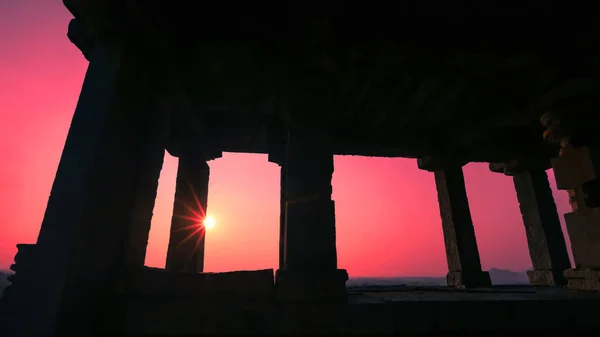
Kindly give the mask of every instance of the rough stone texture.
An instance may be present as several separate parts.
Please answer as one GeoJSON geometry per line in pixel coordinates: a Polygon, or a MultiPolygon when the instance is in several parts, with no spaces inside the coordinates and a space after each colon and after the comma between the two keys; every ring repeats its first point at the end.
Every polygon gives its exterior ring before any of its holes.
{"type": "Polygon", "coordinates": [[[203,225],[203,221],[206,215],[210,169],[201,153],[187,151],[180,156],[176,184],[176,189],[166,262],[166,269],[170,271],[183,272],[202,272],[204,264],[206,230],[203,225]]]}
{"type": "Polygon", "coordinates": [[[600,208],[591,208],[583,207],[574,212],[564,214],[568,234],[571,240],[572,250],[576,268],[591,268],[600,269],[600,208]]]}
{"type": "MultiPolygon", "coordinates": [[[[159,114],[152,108],[154,72],[147,58],[150,53],[140,53],[144,50],[131,41],[124,52],[122,48],[97,44],[94,50],[62,155],[38,239],[30,262],[31,266],[25,274],[21,287],[15,289],[15,302],[9,315],[0,319],[10,319],[11,325],[6,334],[26,336],[84,335],[96,324],[97,312],[105,299],[102,295],[115,273],[124,266],[132,219],[131,214],[140,190],[137,178],[147,170],[145,158],[149,146],[157,146],[152,140],[157,134],[155,119],[159,114]]],[[[156,147],[153,151],[164,152],[164,148],[156,147]]],[[[0,321],[2,327],[9,326],[0,321]]]]}
{"type": "Polygon", "coordinates": [[[478,287],[489,286],[491,282],[487,273],[482,272],[478,249],[464,183],[463,171],[459,166],[434,171],[443,230],[449,273],[447,277],[450,286],[478,287]]]}
{"type": "Polygon", "coordinates": [[[552,165],[558,189],[563,190],[578,188],[582,186],[583,184],[596,178],[595,168],[591,159],[591,154],[589,148],[585,146],[578,148],[569,148],[561,152],[561,156],[552,159],[552,165]]]}
{"type": "Polygon", "coordinates": [[[327,301],[333,297],[344,299],[340,294],[345,294],[346,271],[337,270],[337,259],[335,225],[335,212],[334,203],[331,199],[332,188],[331,181],[333,170],[333,155],[328,146],[327,139],[321,138],[311,133],[293,129],[289,134],[287,142],[287,157],[284,166],[286,170],[285,177],[286,218],[284,236],[284,269],[277,271],[277,283],[278,293],[282,299],[298,299],[304,295],[316,293],[311,298],[322,296],[327,301]],[[310,287],[315,287],[313,292],[310,287]]]}
{"type": "Polygon", "coordinates": [[[600,291],[600,270],[596,269],[586,268],[580,268],[576,269],[569,269],[565,271],[564,275],[568,282],[568,286],[573,289],[584,290],[600,291]]]}
{"type": "Polygon", "coordinates": [[[565,285],[563,271],[571,267],[563,234],[556,207],[546,173],[540,169],[536,170],[531,169],[513,175],[513,179],[526,232],[529,251],[534,271],[528,274],[532,284],[541,285],[565,285]],[[549,276],[548,270],[552,271],[549,276]]]}
{"type": "Polygon", "coordinates": [[[530,284],[540,286],[550,286],[565,285],[567,280],[564,277],[564,269],[561,274],[562,275],[557,275],[557,270],[546,270],[538,269],[536,270],[531,270],[527,271],[527,274],[530,284]]]}
{"type": "MultiPolygon", "coordinates": [[[[597,146],[588,146],[574,147],[567,141],[563,141],[560,156],[552,161],[558,188],[568,190],[571,206],[573,211],[564,215],[568,233],[570,238],[575,265],[575,269],[563,273],[570,288],[587,290],[600,290],[598,279],[592,269],[600,270],[600,209],[598,201],[598,197],[600,190],[597,177],[599,156],[597,146]]],[[[587,135],[578,135],[585,140],[587,135]]]]}

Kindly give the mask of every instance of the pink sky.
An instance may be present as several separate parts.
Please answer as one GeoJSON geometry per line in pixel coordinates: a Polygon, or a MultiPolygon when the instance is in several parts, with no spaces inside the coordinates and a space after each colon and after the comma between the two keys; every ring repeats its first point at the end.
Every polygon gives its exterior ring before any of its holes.
{"type": "MultiPolygon", "coordinates": [[[[52,183],[79,93],[87,63],[78,49],[69,42],[66,35],[70,15],[59,0],[0,1],[0,157],[2,161],[0,168],[0,269],[6,269],[12,263],[17,243],[35,243],[52,183]]],[[[420,276],[444,275],[447,271],[440,219],[433,174],[418,170],[415,159],[394,159],[336,156],[333,183],[337,222],[337,243],[340,268],[347,268],[351,276],[420,276]]],[[[210,162],[211,172],[208,213],[217,219],[217,226],[207,234],[205,271],[213,272],[246,269],[276,268],[278,259],[279,217],[279,167],[269,162],[266,155],[225,153],[222,158],[210,162]]],[[[483,267],[525,270],[531,265],[523,226],[511,178],[490,172],[486,163],[472,163],[464,167],[467,189],[483,267]]],[[[148,251],[147,266],[164,267],[173,198],[177,159],[167,156],[161,177],[148,251]]],[[[550,177],[560,214],[570,211],[566,192],[556,191],[554,179],[550,170],[550,177]]]]}

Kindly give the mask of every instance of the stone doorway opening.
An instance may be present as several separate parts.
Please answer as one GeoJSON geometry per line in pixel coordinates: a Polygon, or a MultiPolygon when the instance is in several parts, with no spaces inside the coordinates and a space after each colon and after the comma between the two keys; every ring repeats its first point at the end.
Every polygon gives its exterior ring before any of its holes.
{"type": "Polygon", "coordinates": [[[415,159],[354,156],[334,156],[335,168],[332,181],[336,212],[338,263],[339,267],[347,270],[350,276],[349,286],[354,279],[365,277],[409,277],[422,276],[431,277],[444,276],[447,272],[446,258],[435,185],[431,174],[418,168],[415,159]]]}
{"type": "MultiPolygon", "coordinates": [[[[268,162],[266,154],[223,153],[223,157],[209,161],[210,173],[208,192],[208,204],[206,214],[216,221],[214,228],[206,231],[204,265],[204,272],[222,272],[242,270],[276,269],[278,262],[280,182],[280,171],[278,165],[268,162]]],[[[167,251],[175,193],[176,176],[179,162],[178,158],[166,153],[161,173],[150,233],[146,257],[146,266],[164,268],[167,251]]]]}

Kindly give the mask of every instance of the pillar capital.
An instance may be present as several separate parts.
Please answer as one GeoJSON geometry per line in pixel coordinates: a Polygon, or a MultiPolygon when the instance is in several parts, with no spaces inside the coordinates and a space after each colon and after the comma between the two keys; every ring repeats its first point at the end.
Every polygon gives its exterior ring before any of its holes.
{"type": "Polygon", "coordinates": [[[551,168],[551,162],[549,158],[533,158],[531,159],[515,159],[508,161],[500,163],[490,163],[489,166],[490,171],[507,175],[508,176],[513,176],[520,173],[530,170],[540,170],[545,171],[551,168]]]}
{"type": "Polygon", "coordinates": [[[288,128],[284,125],[283,120],[275,119],[268,122],[266,128],[266,137],[268,156],[268,161],[282,166],[285,161],[287,154],[287,134],[288,128]]]}
{"type": "Polygon", "coordinates": [[[417,164],[420,170],[425,170],[431,172],[444,169],[450,167],[461,167],[465,165],[468,161],[460,156],[458,156],[448,153],[449,154],[437,155],[425,156],[417,159],[417,164]]]}

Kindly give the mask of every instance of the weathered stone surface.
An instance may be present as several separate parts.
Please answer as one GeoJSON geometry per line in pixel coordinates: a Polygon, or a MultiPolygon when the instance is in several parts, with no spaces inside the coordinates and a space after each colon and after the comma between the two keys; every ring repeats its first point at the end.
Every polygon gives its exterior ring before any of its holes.
{"type": "Polygon", "coordinates": [[[552,165],[558,189],[563,190],[577,188],[589,181],[596,179],[596,170],[594,167],[588,147],[583,146],[579,148],[569,148],[562,151],[561,156],[552,159],[552,165]]]}
{"type": "Polygon", "coordinates": [[[564,270],[571,267],[563,234],[556,207],[546,172],[540,169],[535,170],[531,169],[514,175],[513,179],[525,228],[529,251],[534,270],[541,272],[530,274],[530,280],[537,283],[531,283],[541,285],[544,280],[548,281],[547,285],[565,285],[563,275],[564,270]],[[552,270],[554,276],[548,278],[546,270],[552,270]]]}
{"type": "Polygon", "coordinates": [[[600,208],[582,208],[577,211],[564,214],[567,229],[571,242],[573,255],[576,268],[595,268],[600,269],[600,208]]]}
{"type": "Polygon", "coordinates": [[[568,283],[569,288],[581,290],[585,290],[600,291],[600,270],[596,269],[586,268],[579,268],[575,269],[569,269],[565,271],[564,276],[568,283]]]}
{"type": "Polygon", "coordinates": [[[176,189],[166,261],[166,270],[180,272],[202,272],[204,264],[206,230],[204,226],[203,221],[206,216],[210,169],[201,153],[192,151],[186,151],[180,156],[176,184],[176,189]]]}
{"type": "MultiPolygon", "coordinates": [[[[97,311],[103,304],[102,296],[114,275],[125,263],[123,252],[127,245],[131,219],[131,211],[139,191],[137,179],[145,170],[143,158],[148,146],[157,146],[152,140],[156,135],[155,120],[160,114],[151,107],[155,70],[137,45],[130,43],[127,48],[120,48],[114,40],[110,47],[98,43],[95,47],[62,155],[36,246],[32,256],[30,269],[24,274],[25,280],[17,290],[11,318],[12,323],[7,335],[33,336],[84,335],[96,325],[97,311]]],[[[164,148],[156,147],[154,151],[163,152],[164,148]]]]}
{"type": "Polygon", "coordinates": [[[548,270],[538,269],[536,270],[531,270],[527,271],[527,274],[530,284],[538,286],[558,286],[566,284],[566,280],[564,277],[564,271],[563,269],[559,275],[557,270],[548,270]]]}
{"type": "Polygon", "coordinates": [[[473,287],[490,286],[489,274],[482,272],[480,259],[470,211],[461,166],[434,171],[443,230],[449,273],[447,277],[448,285],[455,286],[473,287]]]}

